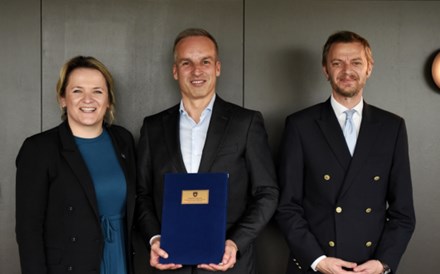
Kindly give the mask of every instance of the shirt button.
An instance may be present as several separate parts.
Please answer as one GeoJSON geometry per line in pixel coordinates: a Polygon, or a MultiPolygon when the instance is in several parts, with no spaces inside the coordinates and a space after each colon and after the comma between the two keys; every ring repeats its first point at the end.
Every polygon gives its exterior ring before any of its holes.
{"type": "Polygon", "coordinates": [[[372,242],[371,241],[367,241],[369,242],[366,242],[365,246],[367,247],[371,247],[372,246],[372,242]]]}
{"type": "Polygon", "coordinates": [[[325,181],[329,181],[331,179],[330,175],[326,174],[323,176],[323,177],[325,181]]]}
{"type": "Polygon", "coordinates": [[[77,238],[76,237],[72,237],[71,240],[71,242],[76,242],[77,240],[77,238]]]}
{"type": "Polygon", "coordinates": [[[342,211],[343,211],[341,207],[337,207],[336,209],[336,213],[342,213],[342,211]]]}
{"type": "Polygon", "coordinates": [[[380,176],[374,176],[373,179],[376,183],[377,182],[381,179],[380,176]]]}
{"type": "Polygon", "coordinates": [[[372,209],[370,208],[368,208],[364,211],[368,214],[372,212],[372,209]]]}
{"type": "Polygon", "coordinates": [[[333,241],[329,241],[329,243],[328,243],[330,247],[334,247],[335,246],[335,242],[333,241]]]}
{"type": "Polygon", "coordinates": [[[67,271],[73,271],[73,267],[72,266],[68,266],[67,269],[67,271]]]}

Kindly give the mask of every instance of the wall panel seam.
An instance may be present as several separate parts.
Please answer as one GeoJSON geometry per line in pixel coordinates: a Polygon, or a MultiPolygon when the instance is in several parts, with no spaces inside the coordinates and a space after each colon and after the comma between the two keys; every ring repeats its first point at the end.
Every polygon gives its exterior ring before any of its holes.
{"type": "Polygon", "coordinates": [[[242,103],[244,108],[245,106],[245,53],[246,53],[245,49],[245,45],[246,41],[245,36],[246,16],[245,17],[246,9],[246,0],[241,0],[243,1],[242,11],[242,36],[242,82],[242,103]]]}
{"type": "Polygon", "coordinates": [[[39,0],[40,6],[40,132],[44,131],[43,130],[43,4],[43,0],[39,0]]]}

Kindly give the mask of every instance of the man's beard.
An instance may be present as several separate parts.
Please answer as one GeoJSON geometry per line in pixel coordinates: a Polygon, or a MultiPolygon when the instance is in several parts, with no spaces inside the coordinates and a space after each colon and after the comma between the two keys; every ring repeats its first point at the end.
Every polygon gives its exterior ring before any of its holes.
{"type": "Polygon", "coordinates": [[[360,90],[358,87],[358,86],[348,89],[342,89],[340,88],[336,85],[334,85],[334,91],[338,94],[344,97],[348,98],[352,98],[359,94],[360,90]]]}
{"type": "Polygon", "coordinates": [[[359,82],[360,78],[357,76],[351,75],[353,76],[349,76],[352,80],[356,81],[354,86],[345,88],[341,87],[336,83],[331,80],[331,84],[334,91],[341,96],[348,98],[352,98],[358,95],[363,88],[365,84],[366,83],[359,82]]]}

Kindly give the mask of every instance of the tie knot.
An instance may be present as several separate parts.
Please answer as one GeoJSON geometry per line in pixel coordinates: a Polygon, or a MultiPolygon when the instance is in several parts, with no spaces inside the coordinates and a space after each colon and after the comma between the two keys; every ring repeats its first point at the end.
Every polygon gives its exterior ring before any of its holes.
{"type": "Polygon", "coordinates": [[[346,113],[346,117],[348,120],[352,119],[353,116],[356,111],[355,109],[352,109],[344,111],[345,115],[346,113]]]}

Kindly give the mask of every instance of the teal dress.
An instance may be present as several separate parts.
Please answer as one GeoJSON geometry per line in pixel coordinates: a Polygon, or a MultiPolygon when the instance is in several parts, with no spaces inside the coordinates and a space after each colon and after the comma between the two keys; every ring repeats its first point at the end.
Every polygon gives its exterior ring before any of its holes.
{"type": "Polygon", "coordinates": [[[127,270],[125,241],[126,237],[125,219],[127,190],[125,177],[117,158],[115,150],[108,132],[104,129],[102,134],[95,138],[88,139],[75,137],[76,143],[86,164],[93,181],[99,210],[101,225],[104,237],[104,247],[100,270],[100,274],[126,274],[127,270]]]}

